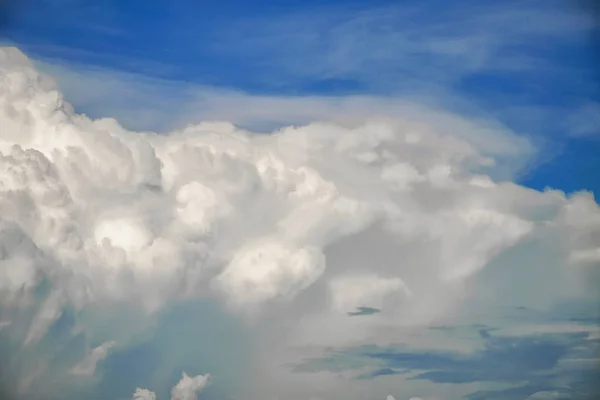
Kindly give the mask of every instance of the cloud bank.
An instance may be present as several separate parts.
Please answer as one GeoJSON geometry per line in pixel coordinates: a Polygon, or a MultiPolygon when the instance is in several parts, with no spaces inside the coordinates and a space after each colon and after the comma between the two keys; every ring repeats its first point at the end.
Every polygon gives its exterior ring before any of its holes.
{"type": "MultiPolygon", "coordinates": [[[[74,113],[50,78],[40,75],[19,49],[0,48],[0,315],[2,338],[18,350],[3,350],[11,362],[2,367],[2,384],[9,393],[30,398],[60,398],[65,388],[93,391],[112,356],[144,340],[167,311],[185,303],[212,302],[223,306],[223,313],[240,321],[253,345],[236,393],[226,393],[230,398],[360,398],[366,394],[323,374],[310,385],[284,364],[324,347],[398,340],[398,330],[458,320],[474,313],[492,314],[496,309],[525,306],[546,311],[566,301],[596,302],[600,260],[600,210],[591,193],[581,192],[568,197],[559,191],[535,191],[511,182],[516,165],[525,165],[532,145],[514,134],[485,123],[432,112],[427,120],[410,119],[410,104],[398,115],[285,127],[273,133],[252,133],[225,122],[205,122],[164,134],[128,131],[111,119],[93,119],[74,113]],[[348,318],[349,311],[379,309],[368,318],[348,318]],[[77,360],[64,345],[81,339],[77,360]]],[[[172,391],[172,399],[189,400],[203,389],[211,372],[214,392],[231,384],[219,380],[219,371],[206,371],[193,378],[185,375],[172,391]]],[[[209,342],[180,340],[189,348],[214,348],[224,335],[217,333],[209,342]]],[[[193,308],[188,315],[190,324],[218,324],[193,308]]],[[[154,399],[152,392],[138,389],[134,399],[154,399]]],[[[167,353],[178,344],[176,339],[159,344],[167,353]]],[[[223,372],[240,362],[224,356],[223,372]]],[[[391,391],[383,387],[372,395],[383,399],[391,391]]],[[[172,371],[163,371],[160,380],[170,379],[172,371]]]]}

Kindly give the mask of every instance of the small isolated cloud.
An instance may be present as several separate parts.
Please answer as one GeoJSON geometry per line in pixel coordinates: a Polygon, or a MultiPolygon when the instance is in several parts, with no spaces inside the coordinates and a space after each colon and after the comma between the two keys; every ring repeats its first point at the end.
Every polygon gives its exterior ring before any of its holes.
{"type": "Polygon", "coordinates": [[[84,359],[74,366],[71,370],[71,374],[81,376],[93,376],[96,370],[96,365],[106,357],[111,347],[115,346],[115,342],[106,342],[93,349],[84,359]]]}
{"type": "MultiPolygon", "coordinates": [[[[189,376],[183,371],[181,380],[171,389],[171,400],[197,400],[199,395],[209,382],[210,375],[199,375],[192,377],[189,376]]],[[[131,400],[156,400],[156,394],[146,389],[137,388],[131,400]]]]}
{"type": "Polygon", "coordinates": [[[173,388],[171,392],[171,400],[196,400],[199,394],[205,387],[208,383],[210,376],[208,375],[198,375],[194,377],[190,377],[184,372],[181,379],[173,388]]]}
{"type": "Polygon", "coordinates": [[[156,400],[156,396],[155,393],[150,391],[146,389],[137,388],[134,394],[133,395],[132,400],[156,400]]]}
{"type": "Polygon", "coordinates": [[[361,316],[377,314],[377,313],[381,312],[381,310],[376,308],[368,307],[357,307],[356,311],[350,312],[348,312],[348,316],[361,316]]]}

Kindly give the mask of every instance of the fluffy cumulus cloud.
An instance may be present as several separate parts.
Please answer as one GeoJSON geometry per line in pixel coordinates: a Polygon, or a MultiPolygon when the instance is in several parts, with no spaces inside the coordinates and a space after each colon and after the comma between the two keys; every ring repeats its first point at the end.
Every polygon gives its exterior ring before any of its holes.
{"type": "MultiPolygon", "coordinates": [[[[595,298],[600,260],[600,210],[591,193],[582,192],[569,196],[554,190],[539,192],[496,177],[511,177],[507,165],[522,165],[529,143],[502,129],[478,121],[445,126],[390,117],[337,124],[322,122],[284,128],[272,133],[252,133],[223,122],[206,122],[163,134],[127,131],[112,119],[92,120],[73,111],[49,77],[40,75],[25,56],[16,48],[1,48],[0,59],[0,333],[24,358],[15,365],[2,366],[2,382],[10,392],[35,399],[97,377],[101,365],[153,327],[162,311],[179,304],[203,300],[223,304],[223,312],[241,321],[254,345],[243,398],[355,398],[364,394],[321,372],[307,385],[307,376],[282,366],[323,347],[389,341],[395,329],[425,326],[497,307],[527,306],[547,310],[564,300],[595,298]],[[57,347],[43,346],[70,317],[70,330],[62,336],[83,335],[85,344],[77,359],[62,357],[56,365],[57,347]],[[346,315],[362,306],[381,311],[352,319],[346,315]],[[136,317],[114,319],[126,310],[136,317]]],[[[172,400],[194,399],[207,383],[208,375],[184,376],[171,392],[172,400]]],[[[391,391],[404,398],[401,387],[385,387],[373,395],[382,399],[391,391]]],[[[154,393],[138,388],[133,399],[155,399],[154,393]]],[[[214,387],[227,386],[213,370],[214,387]]],[[[189,315],[203,324],[213,323],[199,315],[189,315]]],[[[214,343],[195,343],[210,348],[214,343]]]]}
{"type": "MultiPolygon", "coordinates": [[[[172,388],[171,395],[171,400],[196,400],[201,392],[208,383],[209,375],[200,375],[193,377],[189,376],[184,372],[180,381],[172,388]]],[[[137,388],[131,400],[156,400],[156,394],[146,389],[137,388]]]]}

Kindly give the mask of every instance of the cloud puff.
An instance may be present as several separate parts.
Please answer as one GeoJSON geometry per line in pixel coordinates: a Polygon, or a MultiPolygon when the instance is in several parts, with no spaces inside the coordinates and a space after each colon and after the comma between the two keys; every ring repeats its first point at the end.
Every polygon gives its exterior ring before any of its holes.
{"type": "MultiPolygon", "coordinates": [[[[1,319],[13,321],[2,329],[32,353],[69,309],[76,315],[75,331],[87,334],[96,343],[128,344],[125,333],[148,327],[156,314],[170,305],[195,299],[215,299],[229,305],[229,312],[262,323],[251,325],[253,334],[273,346],[273,354],[284,357],[286,346],[355,340],[367,332],[378,337],[377,323],[419,325],[492,303],[549,306],[562,299],[586,296],[586,280],[596,272],[600,211],[590,192],[567,197],[559,191],[538,192],[498,178],[508,177],[506,160],[523,161],[522,140],[477,123],[461,122],[449,115],[416,122],[407,117],[413,107],[393,118],[360,118],[344,124],[320,122],[267,133],[253,133],[224,122],[206,122],[164,134],[128,131],[111,119],[93,120],[73,112],[50,78],[40,75],[21,52],[13,48],[0,48],[0,272],[1,319]],[[141,317],[112,325],[110,315],[130,307],[141,317]],[[347,312],[367,306],[382,310],[370,318],[347,318],[347,312]],[[547,279],[543,297],[534,284],[540,275],[547,279]]],[[[108,354],[108,344],[67,367],[77,375],[94,375],[96,363],[108,354]]],[[[184,376],[173,395],[184,400],[188,389],[201,390],[203,381],[184,376]]],[[[282,360],[262,360],[270,367],[282,360]]]]}
{"type": "Polygon", "coordinates": [[[236,294],[241,302],[251,302],[262,301],[282,295],[289,297],[294,295],[314,282],[324,270],[325,266],[324,257],[318,249],[289,249],[276,240],[265,240],[264,243],[252,243],[246,248],[239,250],[223,273],[218,277],[219,283],[226,291],[236,294]]]}
{"type": "Polygon", "coordinates": [[[187,374],[183,373],[180,381],[173,388],[171,392],[172,400],[195,400],[200,392],[202,391],[207,384],[209,380],[209,375],[200,375],[193,377],[189,377],[187,374]]]}
{"type": "Polygon", "coordinates": [[[156,400],[156,394],[146,389],[137,388],[132,398],[132,400],[156,400]]]}
{"type": "MultiPolygon", "coordinates": [[[[181,380],[171,389],[171,400],[196,400],[203,389],[205,388],[209,381],[210,375],[199,375],[192,377],[189,376],[183,371],[181,380]]],[[[146,389],[137,388],[131,400],[156,400],[156,394],[146,389]]]]}

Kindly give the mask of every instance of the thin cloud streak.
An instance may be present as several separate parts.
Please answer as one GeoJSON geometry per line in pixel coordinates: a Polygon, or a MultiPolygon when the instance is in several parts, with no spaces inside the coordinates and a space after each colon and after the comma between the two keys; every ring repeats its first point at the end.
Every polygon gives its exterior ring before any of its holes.
{"type": "Polygon", "coordinates": [[[430,13],[430,8],[414,3],[362,10],[334,10],[286,15],[277,19],[267,18],[242,22],[226,28],[213,46],[214,52],[230,56],[245,56],[249,63],[269,61],[261,65],[266,70],[275,70],[292,80],[310,78],[316,79],[347,78],[358,80],[377,90],[395,90],[425,85],[432,81],[451,85],[467,74],[481,71],[539,73],[539,67],[556,68],[552,63],[544,62],[544,54],[535,55],[534,49],[542,50],[550,45],[580,45],[595,24],[588,17],[560,3],[523,2],[516,4],[489,5],[475,4],[470,6],[453,8],[442,14],[430,13]]]}

